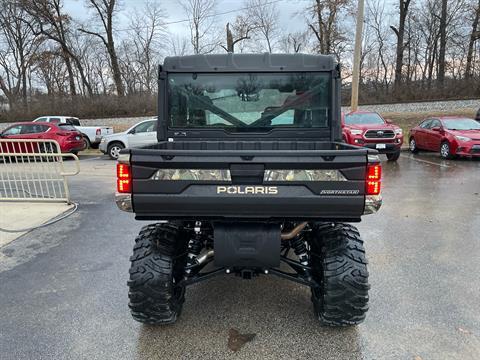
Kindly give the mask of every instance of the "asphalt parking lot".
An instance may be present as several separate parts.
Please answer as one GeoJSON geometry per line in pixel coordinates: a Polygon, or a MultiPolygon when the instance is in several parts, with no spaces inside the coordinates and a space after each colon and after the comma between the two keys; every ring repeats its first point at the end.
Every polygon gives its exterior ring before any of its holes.
{"type": "Polygon", "coordinates": [[[114,204],[114,162],[103,157],[83,156],[81,162],[82,173],[69,181],[73,200],[79,203],[78,211],[68,218],[49,227],[32,231],[0,249],[0,359],[156,359],[221,359],[225,358],[246,359],[478,359],[480,355],[480,238],[480,161],[463,160],[443,161],[436,155],[412,156],[404,152],[397,164],[384,163],[383,206],[377,215],[366,216],[358,226],[365,241],[371,282],[370,309],[364,324],[353,328],[321,328],[314,317],[308,288],[273,277],[262,277],[249,281],[226,275],[189,287],[182,317],[175,325],[164,327],[145,326],[132,320],[128,311],[126,283],[133,240],[143,223],[134,221],[133,215],[119,211],[114,204]],[[255,333],[256,337],[235,354],[226,347],[230,327],[244,333],[255,333]]]}

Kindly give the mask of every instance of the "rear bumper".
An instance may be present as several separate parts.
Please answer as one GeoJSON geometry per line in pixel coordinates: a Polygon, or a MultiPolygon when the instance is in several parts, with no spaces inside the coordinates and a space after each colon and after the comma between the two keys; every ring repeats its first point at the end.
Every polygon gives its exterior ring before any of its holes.
{"type": "Polygon", "coordinates": [[[217,194],[215,186],[199,186],[191,186],[180,194],[133,194],[131,201],[133,210],[136,214],[136,219],[202,219],[206,220],[243,218],[250,219],[316,219],[324,221],[332,220],[337,221],[358,221],[365,210],[365,195],[361,194],[351,195],[316,195],[304,186],[277,186],[278,193],[273,195],[257,194],[217,194]]]}
{"type": "Polygon", "coordinates": [[[65,143],[61,146],[62,152],[68,153],[70,152],[74,152],[81,151],[85,149],[85,143],[82,141],[78,141],[80,142],[69,142],[65,143]]]}

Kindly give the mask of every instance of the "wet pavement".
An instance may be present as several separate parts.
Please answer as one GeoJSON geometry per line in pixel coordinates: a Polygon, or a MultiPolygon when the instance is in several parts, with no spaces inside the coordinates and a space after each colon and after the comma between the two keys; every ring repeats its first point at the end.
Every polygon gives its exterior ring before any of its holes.
{"type": "Polygon", "coordinates": [[[0,359],[257,359],[310,358],[325,359],[480,359],[480,161],[461,160],[443,161],[436,155],[412,156],[405,152],[397,164],[384,163],[384,205],[377,215],[366,216],[358,226],[365,241],[371,282],[370,309],[364,324],[353,328],[321,328],[314,317],[308,288],[273,277],[262,277],[249,281],[225,275],[188,288],[182,317],[175,325],[164,327],[145,326],[132,320],[127,307],[127,276],[133,240],[143,223],[134,221],[133,215],[120,212],[114,204],[113,162],[103,158],[90,157],[81,161],[82,174],[70,180],[72,197],[80,205],[75,215],[49,227],[33,231],[0,249],[0,359]],[[231,327],[243,333],[255,333],[256,337],[235,353],[227,348],[228,332],[231,327]]]}

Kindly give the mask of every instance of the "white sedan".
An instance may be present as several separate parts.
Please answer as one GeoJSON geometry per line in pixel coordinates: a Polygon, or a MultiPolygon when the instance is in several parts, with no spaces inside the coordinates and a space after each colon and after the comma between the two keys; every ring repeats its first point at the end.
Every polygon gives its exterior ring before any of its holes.
{"type": "Polygon", "coordinates": [[[157,118],[154,118],[145,120],[135,125],[123,132],[117,133],[103,137],[100,143],[99,149],[100,149],[102,153],[107,154],[114,160],[118,158],[120,150],[127,148],[131,148],[144,146],[158,142],[157,141],[157,118]]]}

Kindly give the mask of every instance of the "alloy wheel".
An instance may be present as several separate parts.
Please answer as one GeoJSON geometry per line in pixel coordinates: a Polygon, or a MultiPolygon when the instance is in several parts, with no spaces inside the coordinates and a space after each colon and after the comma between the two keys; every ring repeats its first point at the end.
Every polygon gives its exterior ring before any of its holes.
{"type": "Polygon", "coordinates": [[[120,151],[121,151],[121,148],[119,146],[113,145],[115,146],[112,146],[110,150],[110,154],[112,158],[118,159],[120,151]]]}
{"type": "Polygon", "coordinates": [[[441,156],[444,158],[448,158],[450,154],[450,149],[448,144],[447,143],[443,143],[441,146],[441,156]]]}
{"type": "Polygon", "coordinates": [[[411,139],[410,142],[410,151],[414,152],[416,149],[416,143],[414,139],[411,139]]]}

